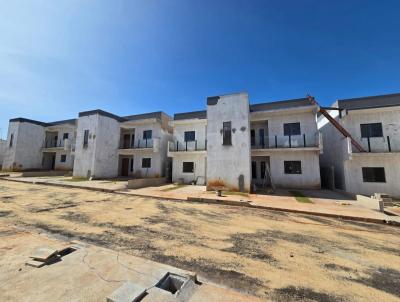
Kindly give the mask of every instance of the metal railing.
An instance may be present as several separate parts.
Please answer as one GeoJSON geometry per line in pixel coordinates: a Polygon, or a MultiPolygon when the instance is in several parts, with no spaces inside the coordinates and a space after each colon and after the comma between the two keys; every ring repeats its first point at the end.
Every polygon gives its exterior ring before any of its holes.
{"type": "Polygon", "coordinates": [[[122,141],[120,144],[119,149],[138,149],[149,148],[153,148],[154,142],[154,140],[152,139],[139,139],[135,141],[133,141],[129,144],[124,144],[122,141]]]}
{"type": "Polygon", "coordinates": [[[178,141],[170,142],[169,147],[169,151],[177,152],[184,151],[203,151],[207,150],[207,140],[201,141],[195,140],[193,141],[178,141]]]}
{"type": "Polygon", "coordinates": [[[251,149],[262,149],[285,148],[298,148],[315,147],[319,147],[319,133],[313,134],[306,134],[296,135],[282,136],[274,135],[276,136],[253,137],[251,139],[251,149]]]}
{"type": "MultiPolygon", "coordinates": [[[[371,153],[381,153],[396,152],[400,152],[400,136],[391,135],[393,136],[375,137],[355,137],[358,143],[363,147],[366,152],[371,153]]],[[[351,145],[351,149],[353,153],[359,153],[361,152],[352,146],[351,145]]]]}
{"type": "Polygon", "coordinates": [[[57,140],[53,138],[46,138],[43,144],[43,148],[57,148],[64,147],[64,140],[60,139],[57,140]]]}

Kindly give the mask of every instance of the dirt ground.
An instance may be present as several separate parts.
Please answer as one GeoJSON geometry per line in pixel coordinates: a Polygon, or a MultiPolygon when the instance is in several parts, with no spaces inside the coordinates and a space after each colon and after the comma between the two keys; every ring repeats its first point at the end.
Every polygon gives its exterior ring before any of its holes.
{"type": "Polygon", "coordinates": [[[276,301],[398,301],[400,297],[400,228],[382,225],[337,220],[311,216],[227,206],[189,203],[90,191],[79,189],[51,187],[40,185],[18,183],[0,180],[0,224],[53,234],[58,237],[74,238],[167,264],[197,272],[199,276],[237,290],[276,301]]]}

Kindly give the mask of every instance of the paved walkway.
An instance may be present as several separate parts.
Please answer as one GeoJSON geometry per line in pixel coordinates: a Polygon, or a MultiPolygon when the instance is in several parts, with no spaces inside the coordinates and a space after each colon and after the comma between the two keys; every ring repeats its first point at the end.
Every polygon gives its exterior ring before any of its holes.
{"type": "Polygon", "coordinates": [[[137,189],[127,189],[127,181],[113,180],[95,180],[91,181],[81,180],[76,181],[69,177],[6,177],[6,179],[24,182],[46,184],[68,187],[68,186],[88,189],[150,197],[198,202],[203,202],[254,207],[275,210],[313,214],[323,216],[367,221],[379,223],[383,222],[387,222],[400,225],[400,216],[390,216],[378,211],[378,204],[368,203],[351,199],[347,195],[329,190],[297,190],[308,198],[309,203],[297,201],[290,191],[280,189],[273,193],[268,195],[260,194],[225,193],[220,197],[216,196],[215,192],[206,190],[205,186],[182,185],[168,184],[160,186],[137,189]]]}
{"type": "MultiPolygon", "coordinates": [[[[190,277],[196,277],[193,273],[123,253],[83,243],[74,244],[19,230],[6,226],[0,226],[0,232],[2,239],[0,243],[0,301],[61,301],[103,301],[127,281],[131,282],[142,289],[147,289],[148,295],[141,301],[156,302],[175,301],[170,293],[153,286],[168,272],[190,277]],[[59,249],[68,246],[77,247],[76,251],[63,257],[61,261],[39,268],[30,267],[25,265],[38,247],[45,247],[59,249]]],[[[202,279],[202,285],[195,284],[193,289],[185,296],[187,302],[215,301],[220,302],[261,302],[260,299],[211,284],[202,279]]]]}

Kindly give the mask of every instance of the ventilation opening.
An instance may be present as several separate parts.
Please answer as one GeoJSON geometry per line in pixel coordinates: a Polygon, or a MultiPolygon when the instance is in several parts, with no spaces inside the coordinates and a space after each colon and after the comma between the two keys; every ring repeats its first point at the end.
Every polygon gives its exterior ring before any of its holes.
{"type": "Polygon", "coordinates": [[[156,287],[162,289],[171,293],[172,294],[174,294],[180,290],[185,282],[188,281],[188,278],[179,275],[168,273],[156,284],[156,287]]]}

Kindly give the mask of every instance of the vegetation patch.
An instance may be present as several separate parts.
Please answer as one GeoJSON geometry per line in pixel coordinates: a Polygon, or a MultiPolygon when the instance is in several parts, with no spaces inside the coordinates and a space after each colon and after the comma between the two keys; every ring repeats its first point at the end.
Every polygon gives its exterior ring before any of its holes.
{"type": "Polygon", "coordinates": [[[298,202],[305,203],[313,203],[309,198],[300,192],[298,191],[289,191],[289,193],[291,193],[295,198],[298,202]]]}
{"type": "Polygon", "coordinates": [[[369,277],[358,279],[350,279],[353,281],[366,285],[393,295],[399,297],[400,297],[400,271],[395,270],[393,269],[381,267],[372,271],[369,277]]]}
{"type": "Polygon", "coordinates": [[[290,286],[281,288],[274,290],[273,297],[273,301],[286,302],[296,302],[300,301],[309,302],[344,302],[346,299],[331,294],[314,291],[313,289],[309,288],[301,287],[290,286]]]}

